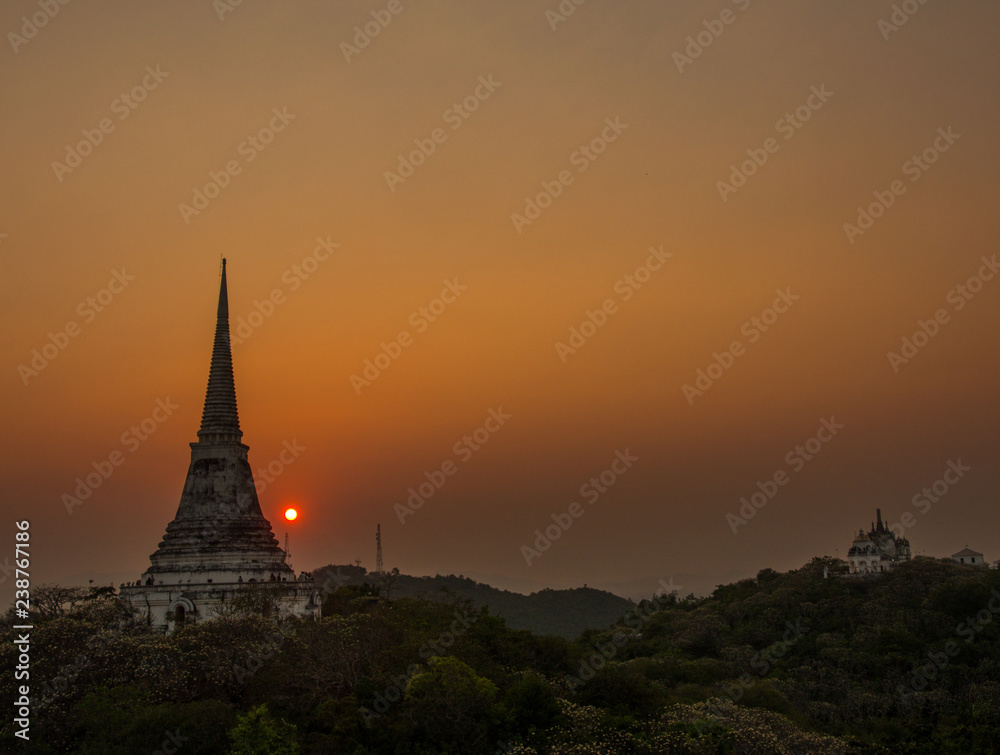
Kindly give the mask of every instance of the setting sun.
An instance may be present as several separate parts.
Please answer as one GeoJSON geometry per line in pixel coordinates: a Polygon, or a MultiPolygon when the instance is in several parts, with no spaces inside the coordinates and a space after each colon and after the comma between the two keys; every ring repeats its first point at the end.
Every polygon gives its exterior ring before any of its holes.
{"type": "Polygon", "coordinates": [[[298,511],[294,508],[289,508],[284,511],[284,516],[286,520],[291,521],[295,520],[298,516],[298,511]]]}

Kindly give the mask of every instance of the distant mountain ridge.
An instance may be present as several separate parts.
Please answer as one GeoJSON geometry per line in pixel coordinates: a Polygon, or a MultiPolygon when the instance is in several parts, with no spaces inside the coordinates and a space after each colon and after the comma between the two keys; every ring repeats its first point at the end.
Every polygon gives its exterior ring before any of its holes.
{"type": "MultiPolygon", "coordinates": [[[[602,630],[613,625],[636,604],[631,601],[602,590],[586,587],[571,589],[543,589],[528,595],[495,588],[463,576],[443,575],[419,577],[400,574],[389,581],[389,595],[392,599],[407,598],[424,599],[440,602],[452,602],[467,599],[478,609],[486,605],[491,614],[502,617],[511,628],[528,630],[536,634],[560,636],[569,639],[576,638],[587,629],[602,630]]],[[[329,565],[312,571],[316,584],[330,589],[350,585],[385,585],[384,578],[354,565],[329,565]]]]}

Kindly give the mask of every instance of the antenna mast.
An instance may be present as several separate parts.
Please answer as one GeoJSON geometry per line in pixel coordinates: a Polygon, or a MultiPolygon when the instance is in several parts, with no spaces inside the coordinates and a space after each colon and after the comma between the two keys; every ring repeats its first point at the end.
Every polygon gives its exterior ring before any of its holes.
{"type": "Polygon", "coordinates": [[[380,530],[380,522],[377,526],[376,535],[376,549],[377,547],[375,570],[376,573],[383,573],[383,561],[382,546],[380,530]]]}

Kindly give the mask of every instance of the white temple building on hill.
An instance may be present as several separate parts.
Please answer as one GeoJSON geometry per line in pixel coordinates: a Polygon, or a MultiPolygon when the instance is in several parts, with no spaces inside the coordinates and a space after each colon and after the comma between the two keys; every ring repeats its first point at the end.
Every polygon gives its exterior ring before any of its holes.
{"type": "Polygon", "coordinates": [[[958,563],[973,565],[985,565],[984,554],[973,550],[967,546],[950,557],[958,563]]]}
{"type": "Polygon", "coordinates": [[[911,560],[911,551],[909,541],[897,535],[883,523],[880,509],[877,509],[877,523],[873,522],[868,533],[860,530],[854,540],[847,557],[851,574],[869,574],[889,571],[901,562],[911,560]]]}
{"type": "Polygon", "coordinates": [[[191,444],[191,460],[177,512],[139,582],[121,586],[121,594],[157,629],[168,632],[185,622],[204,620],[224,611],[239,596],[265,596],[259,604],[283,614],[318,617],[320,613],[320,598],[310,574],[294,572],[260,507],[238,417],[230,342],[226,272],[223,260],[215,337],[205,403],[198,441],[191,444]]]}

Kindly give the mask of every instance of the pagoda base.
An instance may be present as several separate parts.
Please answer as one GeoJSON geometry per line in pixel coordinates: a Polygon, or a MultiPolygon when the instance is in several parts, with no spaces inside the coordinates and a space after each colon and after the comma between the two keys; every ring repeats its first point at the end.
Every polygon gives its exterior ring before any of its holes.
{"type": "Polygon", "coordinates": [[[131,603],[141,618],[157,631],[172,633],[183,625],[243,611],[251,611],[256,614],[278,618],[294,616],[305,618],[320,618],[321,598],[313,580],[303,573],[294,581],[241,582],[217,581],[213,578],[206,578],[203,572],[184,577],[180,575],[169,584],[159,580],[121,585],[120,596],[131,603]]]}

